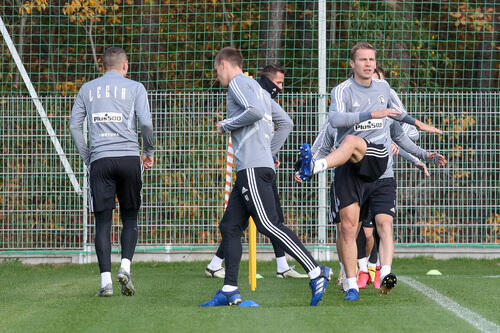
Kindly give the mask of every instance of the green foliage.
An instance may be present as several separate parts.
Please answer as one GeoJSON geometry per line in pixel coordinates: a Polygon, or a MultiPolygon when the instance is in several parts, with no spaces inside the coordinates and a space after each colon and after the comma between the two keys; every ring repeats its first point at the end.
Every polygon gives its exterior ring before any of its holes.
{"type": "MultiPolygon", "coordinates": [[[[58,1],[34,0],[28,1],[6,0],[0,12],[38,91],[43,94],[74,94],[81,84],[100,75],[100,56],[106,48],[112,45],[124,47],[130,56],[130,77],[143,82],[149,90],[189,91],[210,89],[216,86],[213,68],[213,59],[218,50],[229,45],[240,48],[246,60],[244,69],[255,76],[267,62],[279,62],[288,69],[286,88],[290,91],[317,91],[318,77],[318,2],[298,0],[280,2],[264,1],[201,1],[157,0],[144,2],[116,0],[64,0],[58,1]]],[[[346,77],[349,67],[349,50],[359,40],[371,41],[379,50],[378,59],[389,72],[393,86],[399,90],[449,91],[483,89],[495,90],[499,88],[498,71],[498,28],[494,19],[498,14],[498,6],[479,0],[465,2],[457,0],[436,3],[432,1],[326,1],[328,90],[346,77]]],[[[24,87],[5,45],[0,45],[0,55],[6,60],[0,66],[0,94],[24,93],[24,87]]]]}

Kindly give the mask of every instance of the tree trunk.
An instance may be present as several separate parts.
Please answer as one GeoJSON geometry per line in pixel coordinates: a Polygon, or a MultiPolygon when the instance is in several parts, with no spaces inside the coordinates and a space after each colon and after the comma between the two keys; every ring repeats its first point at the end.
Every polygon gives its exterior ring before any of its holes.
{"type": "MultiPolygon", "coordinates": [[[[473,76],[480,78],[480,80],[476,80],[476,87],[482,89],[498,89],[498,81],[495,77],[495,71],[497,71],[495,65],[498,59],[498,52],[495,47],[495,42],[499,40],[500,37],[498,31],[498,16],[496,15],[500,9],[500,5],[497,3],[492,4],[493,9],[491,26],[492,26],[491,32],[485,31],[483,35],[483,40],[481,43],[481,47],[477,52],[476,59],[481,59],[475,62],[479,62],[478,67],[479,72],[473,76]]],[[[485,10],[490,7],[484,7],[483,9],[485,10]]]]}
{"type": "MultiPolygon", "coordinates": [[[[19,37],[16,45],[15,46],[18,52],[19,56],[19,57],[24,64],[23,58],[24,44],[24,29],[26,22],[26,15],[22,15],[21,17],[19,29],[19,37]]],[[[14,82],[16,83],[20,81],[20,72],[15,66],[14,62],[12,61],[13,66],[12,67],[11,72],[15,70],[16,76],[15,74],[14,82]]],[[[24,5],[22,0],[16,0],[16,6],[20,8],[24,5]]]]}
{"type": "Polygon", "coordinates": [[[284,27],[284,23],[285,1],[281,0],[274,0],[270,1],[263,1],[261,6],[269,6],[268,14],[266,19],[260,27],[260,55],[261,63],[257,64],[261,68],[270,63],[279,63],[282,56],[282,43],[284,27]]]}
{"type": "MultiPolygon", "coordinates": [[[[158,54],[158,24],[157,20],[158,16],[155,12],[157,7],[154,0],[149,3],[150,9],[145,9],[145,5],[140,6],[141,10],[141,16],[145,18],[144,23],[141,28],[140,39],[140,53],[138,73],[138,81],[144,84],[147,90],[156,90],[159,88],[153,84],[153,80],[150,77],[150,73],[159,71],[152,70],[151,66],[151,62],[155,59],[158,54]]],[[[138,5],[142,3],[142,1],[137,1],[138,5]]]]}
{"type": "MultiPolygon", "coordinates": [[[[392,43],[392,57],[394,61],[400,64],[400,72],[398,88],[408,91],[410,87],[409,84],[409,79],[411,68],[411,56],[408,43],[411,39],[410,32],[406,29],[401,29],[401,33],[395,35],[398,40],[392,43]]],[[[414,11],[414,2],[390,0],[385,0],[387,5],[399,11],[402,15],[405,21],[411,21],[414,11]]],[[[393,68],[383,68],[389,73],[393,68]]]]}

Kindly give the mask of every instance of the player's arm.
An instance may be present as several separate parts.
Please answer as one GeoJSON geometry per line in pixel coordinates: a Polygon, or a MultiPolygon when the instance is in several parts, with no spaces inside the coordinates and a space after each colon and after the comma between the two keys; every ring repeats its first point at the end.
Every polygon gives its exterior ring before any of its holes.
{"type": "Polygon", "coordinates": [[[445,157],[435,152],[430,153],[416,145],[404,132],[399,122],[393,121],[390,128],[391,132],[391,137],[394,142],[403,149],[421,159],[426,160],[435,164],[439,166],[444,166],[447,162],[445,157]]]}
{"type": "Polygon", "coordinates": [[[425,176],[429,177],[430,175],[425,164],[422,162],[416,157],[409,153],[405,150],[399,147],[399,156],[400,156],[407,161],[424,172],[425,176]]]}
{"type": "Polygon", "coordinates": [[[218,131],[222,133],[234,131],[236,129],[250,125],[261,119],[264,115],[264,107],[262,104],[262,99],[258,97],[256,91],[250,87],[244,87],[248,84],[243,81],[243,85],[236,77],[229,84],[228,92],[234,100],[236,104],[240,105],[244,109],[243,112],[236,116],[231,118],[225,119],[217,124],[218,131]]]}
{"type": "Polygon", "coordinates": [[[141,129],[141,133],[143,144],[142,159],[145,169],[148,169],[152,167],[154,162],[153,157],[155,151],[154,142],[153,126],[147,94],[145,87],[141,84],[139,84],[135,102],[135,113],[139,121],[141,129]]]}
{"type": "Polygon", "coordinates": [[[86,111],[84,101],[80,91],[76,98],[73,106],[71,115],[69,123],[70,132],[75,145],[79,154],[86,165],[89,166],[90,162],[90,152],[86,142],[82,131],[84,122],[86,115],[86,111]]]}
{"type": "Polygon", "coordinates": [[[419,140],[420,137],[420,133],[419,132],[414,125],[411,125],[407,123],[401,123],[401,125],[404,131],[408,136],[411,140],[415,142],[419,140]]]}
{"type": "Polygon", "coordinates": [[[391,88],[389,87],[390,93],[389,107],[394,109],[400,112],[400,114],[392,117],[394,119],[414,126],[420,130],[426,132],[433,133],[442,134],[442,131],[434,127],[435,126],[428,125],[419,120],[412,117],[408,115],[407,111],[396,92],[391,88]]]}
{"type": "Polygon", "coordinates": [[[282,109],[280,105],[273,100],[271,100],[272,114],[272,121],[277,127],[274,133],[273,137],[271,141],[271,152],[275,157],[285,142],[288,136],[293,128],[293,122],[286,112],[282,109]]]}
{"type": "Polygon", "coordinates": [[[333,128],[346,127],[351,127],[362,122],[371,118],[370,112],[347,112],[349,107],[347,100],[347,93],[344,85],[339,85],[333,89],[331,93],[331,103],[329,109],[328,120],[330,124],[333,128]]]}

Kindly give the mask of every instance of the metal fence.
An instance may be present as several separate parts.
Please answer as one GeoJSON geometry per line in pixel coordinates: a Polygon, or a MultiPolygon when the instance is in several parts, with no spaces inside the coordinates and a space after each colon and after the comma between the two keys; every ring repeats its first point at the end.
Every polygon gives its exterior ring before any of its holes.
{"type": "MultiPolygon", "coordinates": [[[[398,182],[398,216],[395,223],[395,236],[399,244],[500,244],[500,93],[496,92],[472,93],[409,93],[400,95],[411,114],[444,130],[444,135],[422,134],[419,144],[428,151],[439,151],[447,157],[449,162],[445,168],[430,167],[431,177],[426,179],[418,169],[396,158],[396,178],[398,182]]],[[[143,193],[143,206],[139,220],[139,246],[188,246],[203,247],[216,245],[220,238],[217,226],[223,213],[226,136],[215,133],[215,123],[225,115],[225,95],[217,93],[171,93],[155,92],[150,94],[157,146],[154,168],[146,172],[143,193]]],[[[93,241],[93,217],[87,210],[87,198],[76,193],[30,97],[1,97],[0,129],[1,155],[0,174],[0,250],[42,250],[49,249],[80,250],[93,241]]],[[[334,244],[335,227],[326,224],[328,181],[319,177],[307,184],[299,185],[293,181],[293,165],[300,143],[313,141],[327,110],[321,107],[328,97],[315,93],[291,93],[280,96],[280,103],[293,119],[296,126],[279,155],[282,165],[278,171],[278,180],[286,224],[299,234],[302,241],[311,246],[334,244]]],[[[42,97],[41,101],[50,121],[80,185],[86,191],[85,171],[71,141],[68,124],[73,97],[42,97]]],[[[119,244],[120,221],[115,213],[112,236],[113,243],[119,244]]],[[[260,236],[257,241],[262,245],[268,241],[260,236]]]]}

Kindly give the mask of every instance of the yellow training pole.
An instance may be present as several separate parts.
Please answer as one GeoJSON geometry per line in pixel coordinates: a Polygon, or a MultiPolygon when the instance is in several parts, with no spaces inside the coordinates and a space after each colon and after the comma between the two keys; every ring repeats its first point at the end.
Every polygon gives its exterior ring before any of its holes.
{"type": "Polygon", "coordinates": [[[248,236],[249,238],[249,282],[251,290],[255,291],[257,284],[257,280],[256,276],[257,272],[256,251],[256,227],[252,217],[250,217],[248,230],[249,230],[248,236]]]}

